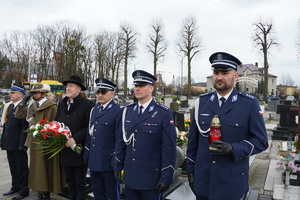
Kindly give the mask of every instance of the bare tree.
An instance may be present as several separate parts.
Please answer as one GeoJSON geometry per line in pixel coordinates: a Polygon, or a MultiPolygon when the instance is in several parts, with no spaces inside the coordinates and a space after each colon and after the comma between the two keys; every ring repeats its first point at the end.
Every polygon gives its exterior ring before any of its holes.
{"type": "Polygon", "coordinates": [[[176,43],[177,48],[179,49],[180,53],[187,57],[188,78],[188,90],[187,95],[189,99],[191,96],[191,65],[192,59],[202,51],[203,47],[202,40],[199,35],[198,31],[197,20],[194,16],[190,16],[189,17],[183,20],[179,33],[179,38],[176,43]]]}
{"type": "Polygon", "coordinates": [[[264,19],[260,17],[257,22],[252,24],[253,30],[253,37],[252,35],[253,46],[263,53],[264,65],[264,81],[265,81],[263,98],[267,103],[268,93],[268,71],[269,67],[268,56],[270,53],[271,48],[276,47],[280,47],[280,45],[277,41],[276,37],[275,36],[275,30],[274,25],[272,19],[268,20],[264,20],[264,19]]]}
{"type": "MultiPolygon", "coordinates": [[[[164,56],[164,54],[167,48],[167,43],[165,38],[165,34],[164,25],[161,19],[156,19],[158,20],[152,20],[152,22],[150,24],[151,29],[149,34],[148,35],[148,39],[145,45],[147,50],[151,53],[153,57],[154,75],[155,77],[157,73],[157,67],[158,63],[164,56]]],[[[154,94],[156,94],[156,87],[154,87],[153,95],[154,94]]]]}
{"type": "Polygon", "coordinates": [[[4,86],[8,87],[14,79],[15,82],[22,82],[26,80],[27,80],[27,74],[29,62],[29,56],[31,51],[32,41],[31,34],[30,36],[29,32],[14,31],[9,34],[5,34],[2,43],[1,48],[2,46],[2,51],[5,55],[5,56],[9,61],[7,66],[7,70],[5,74],[5,81],[4,86]]]}
{"type": "Polygon", "coordinates": [[[122,22],[120,26],[120,27],[122,33],[121,40],[125,50],[124,53],[124,95],[126,98],[128,90],[127,83],[127,78],[128,66],[128,62],[129,58],[133,58],[134,57],[134,53],[136,49],[136,45],[138,37],[138,33],[133,27],[130,23],[126,22],[122,22]]]}
{"type": "Polygon", "coordinates": [[[280,79],[281,77],[281,84],[284,85],[290,86],[294,86],[295,82],[292,78],[290,74],[288,72],[284,72],[282,73],[280,79]]]}

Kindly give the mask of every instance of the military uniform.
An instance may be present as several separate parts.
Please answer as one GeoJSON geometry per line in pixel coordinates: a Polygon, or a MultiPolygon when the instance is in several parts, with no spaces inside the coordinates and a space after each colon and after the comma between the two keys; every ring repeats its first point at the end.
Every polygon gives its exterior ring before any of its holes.
{"type": "MultiPolygon", "coordinates": [[[[189,133],[186,164],[187,163],[187,172],[194,172],[194,191],[197,197],[200,196],[210,200],[220,200],[225,199],[236,200],[241,198],[249,189],[248,181],[249,161],[249,156],[259,153],[268,148],[268,142],[265,125],[260,107],[256,98],[245,93],[239,93],[234,87],[224,104],[220,109],[218,97],[216,92],[202,95],[198,99],[195,103],[195,113],[191,125],[189,133]],[[218,115],[221,125],[222,141],[230,145],[233,150],[230,155],[218,155],[209,150],[209,145],[208,136],[213,116],[218,115]]],[[[222,65],[226,62],[225,60],[222,65]]]]}
{"type": "MultiPolygon", "coordinates": [[[[101,107],[103,104],[97,103],[96,105],[91,111],[89,125],[89,132],[86,137],[84,156],[84,158],[88,160],[88,168],[90,169],[91,179],[91,183],[95,199],[107,199],[108,195],[110,200],[117,200],[118,198],[117,192],[116,188],[117,184],[112,168],[112,159],[115,146],[116,138],[117,126],[120,121],[121,116],[122,106],[111,99],[111,100],[104,104],[105,106],[102,111],[101,107]]],[[[116,85],[106,79],[102,78],[100,83],[100,79],[96,80],[96,90],[107,89],[107,85],[113,86],[108,89],[113,90],[116,85]],[[104,87],[101,83],[105,83],[108,84],[104,87]]]]}

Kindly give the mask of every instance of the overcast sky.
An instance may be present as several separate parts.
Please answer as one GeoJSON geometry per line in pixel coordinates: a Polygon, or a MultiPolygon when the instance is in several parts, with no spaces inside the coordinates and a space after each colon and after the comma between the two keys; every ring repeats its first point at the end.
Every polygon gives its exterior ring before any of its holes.
{"type": "MultiPolygon", "coordinates": [[[[175,43],[182,20],[191,15],[197,18],[199,29],[199,35],[202,39],[204,47],[203,51],[192,61],[192,76],[195,82],[205,82],[207,76],[212,74],[208,59],[211,54],[218,51],[223,51],[233,54],[245,64],[258,62],[259,66],[263,66],[262,56],[253,48],[251,38],[252,33],[251,28],[252,24],[258,21],[259,16],[268,19],[272,19],[275,27],[276,37],[281,46],[281,50],[275,49],[271,51],[272,55],[269,59],[270,68],[269,73],[278,76],[277,85],[281,80],[282,73],[289,73],[296,85],[300,87],[300,62],[297,56],[295,41],[297,36],[297,22],[300,17],[300,0],[294,0],[154,0],[148,1],[140,0],[28,0],[0,0],[0,22],[1,26],[0,34],[16,30],[26,31],[35,29],[40,24],[51,24],[59,20],[71,20],[86,27],[88,33],[93,34],[103,30],[118,31],[120,23],[124,21],[130,22],[140,34],[140,42],[135,58],[129,62],[129,75],[133,72],[134,68],[153,72],[152,58],[142,45],[145,41],[151,20],[159,18],[165,23],[166,35],[169,44],[164,61],[158,64],[158,71],[163,71],[163,79],[170,84],[173,78],[181,75],[181,58],[176,54],[175,43]]],[[[187,76],[186,61],[184,60],[183,76],[187,76]]]]}

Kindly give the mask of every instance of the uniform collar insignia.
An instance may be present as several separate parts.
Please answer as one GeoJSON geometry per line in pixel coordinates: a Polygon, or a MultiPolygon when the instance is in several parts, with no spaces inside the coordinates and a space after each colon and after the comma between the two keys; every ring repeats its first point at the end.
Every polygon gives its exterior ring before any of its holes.
{"type": "Polygon", "coordinates": [[[236,102],[237,100],[237,95],[234,95],[232,98],[232,102],[236,102]]]}
{"type": "Polygon", "coordinates": [[[110,105],[106,108],[109,109],[112,107],[112,104],[108,104],[110,105]]]}
{"type": "Polygon", "coordinates": [[[137,105],[134,105],[136,106],[132,109],[135,111],[137,107],[137,105]]]}
{"type": "Polygon", "coordinates": [[[215,97],[215,95],[213,93],[210,98],[210,101],[213,101],[215,97]]]}
{"type": "Polygon", "coordinates": [[[154,110],[154,106],[152,106],[149,108],[149,112],[153,111],[154,110]]]}

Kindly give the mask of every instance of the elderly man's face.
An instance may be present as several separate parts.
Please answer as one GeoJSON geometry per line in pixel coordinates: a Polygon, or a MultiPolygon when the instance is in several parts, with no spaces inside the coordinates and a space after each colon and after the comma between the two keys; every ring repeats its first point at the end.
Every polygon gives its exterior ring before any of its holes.
{"type": "Polygon", "coordinates": [[[96,91],[96,96],[99,103],[103,105],[104,104],[111,100],[112,99],[114,95],[114,91],[109,90],[105,90],[101,89],[96,91]]]}
{"type": "Polygon", "coordinates": [[[78,85],[74,83],[69,82],[68,84],[67,82],[66,89],[66,96],[70,98],[70,99],[74,99],[80,92],[81,91],[81,87],[78,85]]]}

